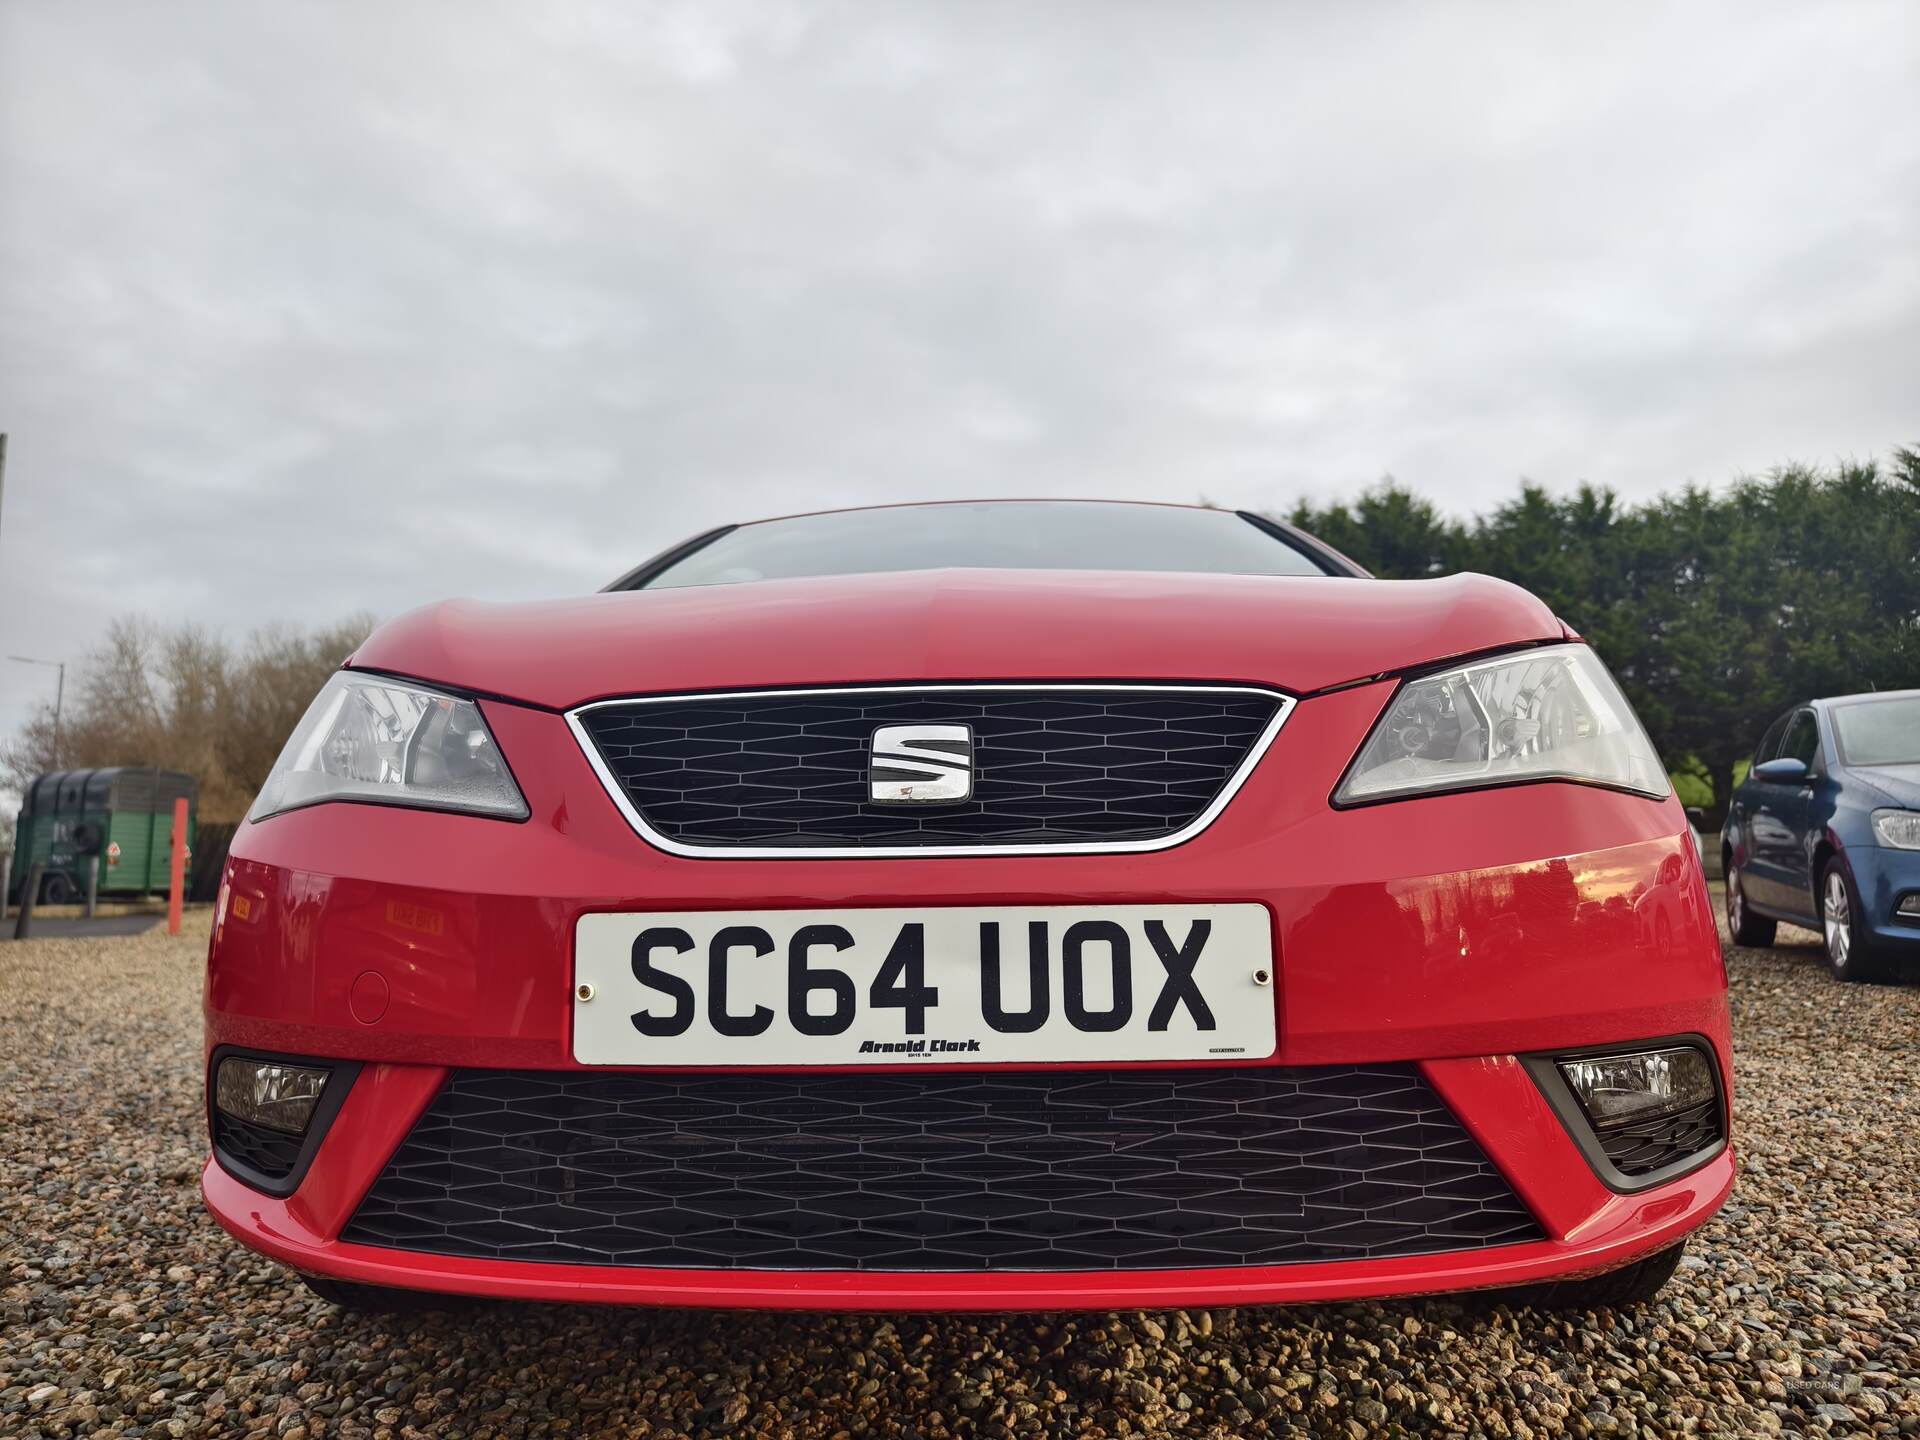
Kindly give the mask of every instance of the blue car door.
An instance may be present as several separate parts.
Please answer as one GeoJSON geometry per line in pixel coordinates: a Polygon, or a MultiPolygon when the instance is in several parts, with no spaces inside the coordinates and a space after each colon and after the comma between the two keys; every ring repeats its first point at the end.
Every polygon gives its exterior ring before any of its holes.
{"type": "MultiPolygon", "coordinates": [[[[1751,786],[1749,829],[1752,858],[1746,872],[1749,899],[1765,908],[1807,918],[1814,916],[1808,831],[1814,786],[1812,773],[1805,781],[1790,783],[1761,782],[1751,786]]],[[[1775,758],[1800,760],[1813,771],[1820,748],[1817,720],[1813,710],[1804,708],[1792,714],[1775,758]]]]}
{"type": "Polygon", "coordinates": [[[1747,778],[1737,788],[1730,805],[1727,835],[1733,846],[1733,861],[1740,868],[1743,887],[1749,902],[1771,907],[1773,890],[1763,857],[1764,847],[1755,833],[1754,822],[1763,809],[1771,787],[1753,776],[1751,771],[1777,755],[1780,742],[1793,711],[1776,718],[1768,727],[1753,753],[1747,778]]]}

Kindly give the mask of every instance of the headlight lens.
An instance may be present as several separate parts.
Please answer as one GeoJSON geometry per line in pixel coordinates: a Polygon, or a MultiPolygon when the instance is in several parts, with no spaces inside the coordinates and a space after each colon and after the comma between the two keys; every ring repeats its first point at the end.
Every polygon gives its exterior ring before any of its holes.
{"type": "Polygon", "coordinates": [[[235,1058],[224,1059],[216,1073],[215,1104],[218,1109],[241,1120],[290,1134],[304,1134],[331,1074],[328,1069],[235,1058]]]}
{"type": "Polygon", "coordinates": [[[275,763],[249,815],[254,821],[291,809],[332,800],[357,800],[519,819],[530,813],[475,703],[398,681],[341,671],[330,680],[307,711],[275,763]]]}
{"type": "Polygon", "coordinates": [[[1615,682],[1587,645],[1541,647],[1406,682],[1395,696],[1335,796],[1336,803],[1357,803],[1439,791],[1560,778],[1618,787],[1660,798],[1670,793],[1670,783],[1652,745],[1615,682]]]}
{"type": "Polygon", "coordinates": [[[1589,1058],[1559,1062],[1562,1073],[1595,1128],[1605,1130],[1690,1108],[1713,1099],[1716,1093],[1711,1066],[1703,1052],[1690,1046],[1641,1053],[1589,1058]]]}
{"type": "Polygon", "coordinates": [[[1908,850],[1920,850],[1920,811],[1893,809],[1883,809],[1872,812],[1872,826],[1878,842],[1884,847],[1908,850]]]}

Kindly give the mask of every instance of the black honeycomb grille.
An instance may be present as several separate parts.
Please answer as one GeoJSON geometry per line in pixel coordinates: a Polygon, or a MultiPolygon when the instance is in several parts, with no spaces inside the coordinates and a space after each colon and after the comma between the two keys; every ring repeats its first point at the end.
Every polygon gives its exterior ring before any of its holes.
{"type": "Polygon", "coordinates": [[[837,692],[616,703],[585,710],[579,718],[611,773],[651,828],[674,842],[702,845],[817,846],[1084,843],[1159,839],[1192,824],[1227,784],[1283,702],[1273,694],[1226,689],[1132,690],[995,689],[962,687],[949,690],[837,692]],[[966,724],[972,731],[973,790],[967,801],[923,807],[872,804],[867,780],[874,729],[896,723],[966,724]]]}
{"type": "Polygon", "coordinates": [[[1701,1153],[1725,1137],[1717,1098],[1678,1112],[1600,1132],[1600,1145],[1615,1168],[1625,1176],[1643,1176],[1701,1153]]]}
{"type": "Polygon", "coordinates": [[[1100,1270],[1251,1265],[1476,1249],[1541,1238],[1537,1224],[1469,1135],[1412,1066],[1248,1070],[684,1077],[548,1072],[456,1072],[383,1171],[343,1233],[345,1241],[448,1255],[631,1266],[813,1270],[1100,1270]]]}
{"type": "Polygon", "coordinates": [[[222,1155],[262,1175],[280,1180],[290,1175],[298,1162],[304,1143],[304,1136],[291,1135],[245,1121],[214,1108],[212,1112],[213,1141],[216,1148],[222,1155]]]}

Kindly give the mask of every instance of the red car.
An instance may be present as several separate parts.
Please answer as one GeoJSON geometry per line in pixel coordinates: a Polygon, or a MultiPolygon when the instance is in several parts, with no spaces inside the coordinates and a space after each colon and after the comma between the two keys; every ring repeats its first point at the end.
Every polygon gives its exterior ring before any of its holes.
{"type": "Polygon", "coordinates": [[[214,925],[205,998],[210,1210],[228,1230],[342,1304],[391,1305],[430,1292],[562,1301],[913,1310],[1263,1304],[1528,1285],[1536,1302],[1627,1303],[1653,1294],[1733,1184],[1726,973],[1687,819],[1640,725],[1598,659],[1535,597],[1485,576],[1384,583],[1306,535],[1250,514],[1172,506],[1036,500],[887,507],[734,525],[698,537],[583,599],[428,607],[381,627],[315,699],[234,840],[214,925]]]}

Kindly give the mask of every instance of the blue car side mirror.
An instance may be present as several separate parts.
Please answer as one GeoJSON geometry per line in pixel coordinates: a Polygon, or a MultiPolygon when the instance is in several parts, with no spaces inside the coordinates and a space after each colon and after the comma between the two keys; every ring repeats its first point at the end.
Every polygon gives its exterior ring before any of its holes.
{"type": "Polygon", "coordinates": [[[1751,778],[1775,784],[1797,784],[1806,781],[1809,775],[1809,768],[1805,762],[1796,758],[1782,757],[1764,762],[1751,768],[1751,778]]]}

